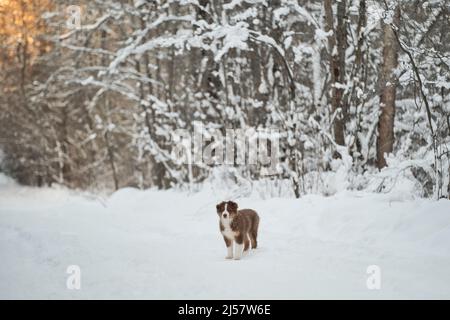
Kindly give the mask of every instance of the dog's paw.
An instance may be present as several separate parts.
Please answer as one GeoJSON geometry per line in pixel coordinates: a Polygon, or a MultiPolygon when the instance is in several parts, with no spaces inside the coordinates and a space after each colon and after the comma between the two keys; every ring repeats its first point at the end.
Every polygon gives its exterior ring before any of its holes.
{"type": "Polygon", "coordinates": [[[228,255],[224,258],[227,259],[233,259],[233,256],[228,255]]]}
{"type": "Polygon", "coordinates": [[[235,258],[234,256],[234,260],[239,260],[242,258],[240,256],[236,256],[235,258]]]}

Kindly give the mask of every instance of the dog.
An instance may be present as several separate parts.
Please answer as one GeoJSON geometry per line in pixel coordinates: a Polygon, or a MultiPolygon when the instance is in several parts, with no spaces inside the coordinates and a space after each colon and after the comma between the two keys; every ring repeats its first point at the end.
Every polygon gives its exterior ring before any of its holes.
{"type": "Polygon", "coordinates": [[[228,250],[226,259],[232,259],[239,260],[242,256],[243,253],[247,253],[251,245],[252,250],[257,248],[257,240],[259,221],[259,217],[256,211],[249,209],[238,210],[238,205],[232,201],[224,201],[216,205],[217,213],[220,219],[219,226],[228,250]],[[236,243],[234,255],[233,254],[233,246],[234,242],[236,243]]]}

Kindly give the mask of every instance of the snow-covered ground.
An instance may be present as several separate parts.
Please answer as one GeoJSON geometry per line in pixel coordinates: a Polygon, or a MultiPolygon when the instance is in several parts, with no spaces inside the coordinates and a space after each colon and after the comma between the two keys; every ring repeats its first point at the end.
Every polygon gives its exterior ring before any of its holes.
{"type": "Polygon", "coordinates": [[[260,299],[359,298],[364,299],[395,298],[450,298],[450,200],[437,201],[368,193],[342,192],[330,197],[312,195],[297,199],[272,199],[242,198],[237,200],[241,208],[248,207],[256,209],[261,217],[259,248],[239,261],[224,259],[226,250],[219,231],[215,205],[224,195],[208,187],[201,192],[190,194],[186,192],[123,189],[106,198],[95,197],[62,189],[41,189],[20,187],[0,175],[0,298],[85,299],[95,298],[180,299],[260,299]],[[66,286],[68,265],[78,265],[81,269],[81,290],[69,290],[66,286]],[[381,289],[369,290],[366,285],[367,269],[369,265],[378,265],[381,271],[381,289]]]}

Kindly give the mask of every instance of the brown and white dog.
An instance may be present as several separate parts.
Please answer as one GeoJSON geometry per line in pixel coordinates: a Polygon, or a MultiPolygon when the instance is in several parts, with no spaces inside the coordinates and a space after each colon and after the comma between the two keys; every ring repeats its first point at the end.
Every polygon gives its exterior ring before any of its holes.
{"type": "Polygon", "coordinates": [[[259,216],[254,210],[246,209],[238,210],[238,205],[234,202],[228,201],[226,202],[222,202],[216,205],[217,213],[220,219],[220,230],[223,236],[228,252],[226,259],[231,259],[233,258],[237,260],[241,258],[243,253],[247,253],[251,242],[251,248],[254,249],[257,247],[257,236],[259,221],[259,216]],[[236,242],[235,251],[233,256],[233,243],[236,242]]]}

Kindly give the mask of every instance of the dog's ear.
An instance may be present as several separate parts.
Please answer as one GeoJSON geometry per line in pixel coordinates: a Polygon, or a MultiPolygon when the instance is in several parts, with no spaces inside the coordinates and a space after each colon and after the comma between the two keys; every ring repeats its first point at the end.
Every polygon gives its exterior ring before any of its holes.
{"type": "Polygon", "coordinates": [[[228,201],[228,205],[227,206],[228,210],[233,212],[237,212],[238,207],[237,203],[236,203],[232,201],[228,201]]]}
{"type": "Polygon", "coordinates": [[[220,213],[224,210],[225,202],[222,202],[218,204],[217,203],[216,208],[217,212],[220,213]]]}

